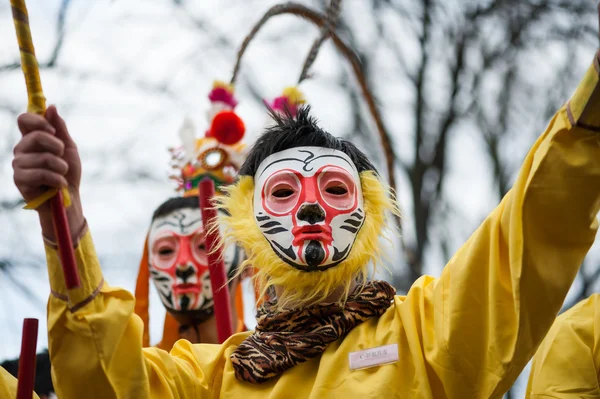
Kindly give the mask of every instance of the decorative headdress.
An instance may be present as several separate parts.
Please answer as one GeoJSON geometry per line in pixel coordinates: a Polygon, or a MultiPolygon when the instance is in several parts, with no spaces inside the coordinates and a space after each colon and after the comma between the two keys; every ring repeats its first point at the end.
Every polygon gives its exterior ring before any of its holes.
{"type": "Polygon", "coordinates": [[[286,88],[285,88],[281,96],[277,97],[270,102],[264,100],[265,105],[272,110],[276,112],[284,114],[288,112],[292,116],[296,116],[299,106],[306,103],[303,93],[295,86],[291,86],[286,88]]]}
{"type": "Polygon", "coordinates": [[[177,191],[181,191],[184,197],[193,196],[198,196],[198,186],[200,181],[206,177],[210,177],[214,181],[217,191],[222,186],[232,183],[246,155],[246,145],[240,141],[244,138],[245,128],[244,123],[234,110],[237,104],[233,91],[233,85],[215,81],[208,97],[211,103],[207,116],[209,127],[202,138],[196,138],[196,132],[192,121],[186,118],[180,132],[182,146],[170,149],[172,156],[171,166],[173,171],[170,177],[178,183],[177,191]]]}
{"type": "MultiPolygon", "coordinates": [[[[234,94],[233,86],[216,80],[208,96],[211,106],[207,113],[208,127],[203,137],[197,138],[193,122],[187,117],[180,130],[181,146],[169,149],[172,155],[171,164],[172,171],[170,178],[177,182],[177,190],[184,197],[198,196],[199,192],[198,188],[200,181],[209,176],[214,182],[217,190],[233,182],[246,154],[246,145],[242,141],[245,131],[244,123],[234,110],[237,104],[234,94]]],[[[149,255],[148,237],[146,237],[142,258],[140,263],[135,292],[136,301],[135,311],[144,321],[143,346],[150,346],[149,327],[149,284],[150,278],[148,253],[149,255]]],[[[168,311],[165,317],[162,340],[157,346],[168,351],[179,338],[179,324],[168,311]]],[[[242,298],[241,283],[234,294],[238,321],[234,329],[239,332],[244,330],[244,314],[242,298]]]]}

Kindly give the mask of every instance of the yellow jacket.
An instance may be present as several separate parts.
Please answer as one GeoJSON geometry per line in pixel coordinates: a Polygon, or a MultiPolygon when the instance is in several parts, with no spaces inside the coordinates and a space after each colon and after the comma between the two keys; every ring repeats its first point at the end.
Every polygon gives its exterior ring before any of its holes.
{"type": "Polygon", "coordinates": [[[600,398],[600,384],[599,380],[600,366],[600,294],[595,294],[558,317],[535,355],[529,380],[526,398],[572,398],[583,399],[600,398]]]}
{"type": "Polygon", "coordinates": [[[357,326],[346,337],[331,344],[321,356],[296,366],[268,382],[256,385],[236,380],[229,356],[248,333],[236,334],[222,345],[193,345],[186,341],[178,341],[170,353],[154,348],[142,349],[142,321],[133,314],[134,298],[128,291],[110,286],[104,281],[90,234],[86,234],[75,250],[83,287],[69,291],[65,288],[57,254],[51,245],[45,248],[52,291],[48,309],[49,346],[58,397],[62,399],[87,398],[347,398],[500,398],[510,387],[534,353],[550,327],[583,260],[595,237],[600,200],[600,135],[593,130],[600,129],[600,123],[590,111],[600,106],[597,71],[592,66],[570,102],[556,114],[545,133],[539,138],[526,158],[514,187],[450,261],[439,279],[425,276],[416,281],[406,296],[398,296],[384,315],[357,326]],[[354,371],[349,370],[349,353],[390,344],[397,344],[399,359],[396,363],[354,371]]]}
{"type": "MultiPolygon", "coordinates": [[[[16,398],[17,390],[17,386],[18,380],[12,375],[7,371],[4,368],[0,367],[0,398],[5,399],[11,399],[16,398]]],[[[39,399],[38,395],[33,392],[33,399],[39,399]]]]}

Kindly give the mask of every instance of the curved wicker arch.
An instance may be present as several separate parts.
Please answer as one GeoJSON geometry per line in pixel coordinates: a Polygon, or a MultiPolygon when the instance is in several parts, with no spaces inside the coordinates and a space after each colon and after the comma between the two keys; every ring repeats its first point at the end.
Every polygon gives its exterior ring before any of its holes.
{"type": "MultiPolygon", "coordinates": [[[[374,97],[368,85],[361,66],[360,60],[354,52],[337,34],[334,30],[329,29],[327,33],[339,52],[343,55],[350,64],[361,88],[363,96],[367,103],[370,113],[375,121],[386,159],[386,168],[388,176],[389,185],[395,194],[397,192],[394,166],[395,157],[392,146],[392,141],[382,119],[374,97]]],[[[291,2],[277,5],[270,8],[254,26],[242,43],[238,52],[236,63],[234,67],[231,80],[231,84],[235,84],[238,76],[242,58],[250,43],[259,31],[270,18],[278,15],[289,14],[298,16],[316,25],[320,28],[324,28],[329,23],[326,16],[303,5],[291,2]]],[[[401,232],[401,220],[397,216],[397,224],[401,232]]]]}

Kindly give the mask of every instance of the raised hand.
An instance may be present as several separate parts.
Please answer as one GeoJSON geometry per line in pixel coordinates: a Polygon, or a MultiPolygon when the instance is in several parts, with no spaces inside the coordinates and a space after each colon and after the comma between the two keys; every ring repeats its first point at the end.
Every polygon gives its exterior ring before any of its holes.
{"type": "MultiPolygon", "coordinates": [[[[14,182],[27,203],[36,198],[49,188],[68,188],[72,198],[72,206],[68,208],[67,213],[72,234],[76,238],[84,225],[84,221],[79,198],[79,189],[81,177],[81,164],[76,145],[70,136],[65,122],[59,115],[55,106],[50,106],[46,112],[46,118],[35,114],[25,113],[18,118],[18,125],[23,137],[15,147],[13,160],[14,182]]],[[[47,238],[54,239],[50,209],[47,203],[38,209],[43,232],[47,238]]]]}

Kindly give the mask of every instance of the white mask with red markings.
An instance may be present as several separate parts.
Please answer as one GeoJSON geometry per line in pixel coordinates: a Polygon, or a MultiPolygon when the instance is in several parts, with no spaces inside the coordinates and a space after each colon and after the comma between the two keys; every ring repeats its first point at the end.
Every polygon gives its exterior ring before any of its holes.
{"type": "Polygon", "coordinates": [[[297,147],[270,155],[259,166],[254,178],[254,215],[260,229],[277,255],[288,264],[302,271],[322,271],[337,265],[347,258],[364,220],[363,198],[359,174],[352,160],[344,152],[320,147],[297,147]]]}
{"type": "MultiPolygon", "coordinates": [[[[149,267],[151,276],[165,307],[172,312],[206,312],[209,316],[213,310],[213,297],[208,266],[207,251],[200,209],[182,208],[175,210],[167,215],[156,218],[152,223],[148,239],[149,251],[149,267]]],[[[224,262],[227,273],[240,262],[241,249],[234,245],[227,245],[224,250],[224,262]]]]}

